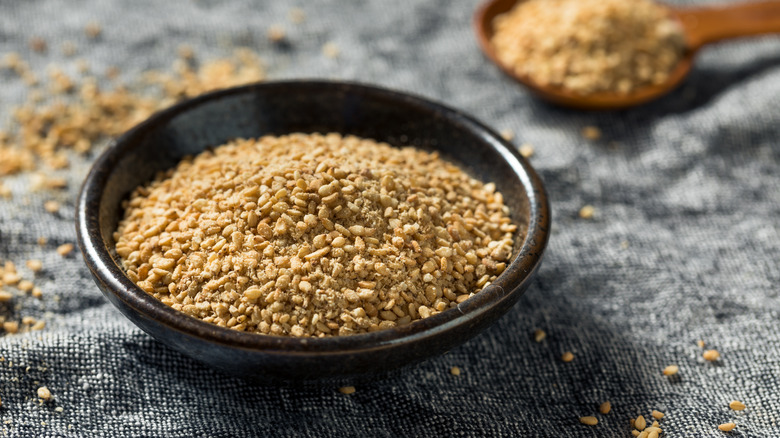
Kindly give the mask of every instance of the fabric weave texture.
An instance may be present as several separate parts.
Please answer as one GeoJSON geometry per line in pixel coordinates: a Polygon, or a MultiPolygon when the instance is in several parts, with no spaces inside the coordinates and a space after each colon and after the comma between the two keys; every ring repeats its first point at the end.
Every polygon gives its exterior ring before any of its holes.
{"type": "MultiPolygon", "coordinates": [[[[20,298],[22,309],[3,309],[47,320],[44,331],[0,336],[0,428],[5,435],[22,437],[453,436],[630,437],[629,419],[656,409],[666,414],[660,423],[668,437],[721,437],[717,424],[736,422],[732,437],[780,436],[780,37],[768,36],[718,44],[701,52],[687,81],[671,95],[639,108],[616,112],[580,112],[551,106],[536,99],[490,64],[479,50],[470,24],[477,0],[346,1],[276,2],[183,0],[130,2],[30,0],[0,2],[0,53],[19,52],[41,76],[50,62],[75,73],[75,58],[86,57],[97,72],[115,64],[128,79],[150,68],[168,68],[180,44],[191,44],[201,59],[227,56],[235,46],[250,46],[266,61],[269,79],[317,77],[356,80],[419,94],[466,111],[498,130],[513,130],[516,144],[531,143],[536,151],[530,161],[545,181],[553,211],[553,227],[546,257],[537,278],[517,305],[494,326],[459,348],[388,378],[359,385],[351,396],[329,386],[299,388],[259,386],[214,371],[156,342],[129,322],[102,297],[77,251],[64,259],[53,250],[62,243],[75,243],[74,202],[95,153],[74,161],[70,169],[53,173],[68,178],[68,188],[60,192],[28,192],[29,174],[4,178],[14,198],[0,201],[0,261],[14,261],[24,278],[34,278],[45,294],[42,299],[20,298]],[[273,45],[265,35],[271,24],[284,26],[289,45],[273,45]],[[51,47],[45,56],[28,50],[29,39],[45,38],[51,47]],[[104,34],[90,42],[82,30],[89,21],[100,22],[104,34]],[[579,131],[586,126],[598,126],[604,134],[598,141],[585,140],[579,131]],[[717,363],[706,362],[697,341],[722,353],[717,363]],[[58,48],[66,39],[77,43],[78,55],[66,59],[58,48]],[[34,276],[23,264],[30,258],[43,260],[44,270],[34,276]],[[287,17],[292,6],[304,9],[306,19],[297,25],[287,17]],[[326,41],[338,45],[341,54],[333,60],[321,52],[326,41]],[[52,198],[64,204],[58,214],[45,213],[43,203],[52,198]],[[596,207],[594,219],[579,219],[578,210],[587,203],[596,207]],[[54,400],[40,404],[35,390],[47,385],[54,400]],[[677,363],[681,372],[673,378],[662,376],[662,368],[677,363]],[[732,399],[744,402],[748,409],[735,413],[727,405],[732,399]],[[596,415],[598,426],[580,425],[579,416],[596,415]],[[607,416],[598,414],[598,405],[609,399],[613,408],[607,416]],[[545,329],[548,338],[537,344],[532,338],[535,329],[545,329]],[[575,353],[571,363],[559,360],[565,350],[575,353]],[[454,365],[463,371],[458,377],[449,373],[454,365]]],[[[23,102],[27,87],[9,71],[0,71],[0,120],[9,121],[12,107],[23,102]]]]}

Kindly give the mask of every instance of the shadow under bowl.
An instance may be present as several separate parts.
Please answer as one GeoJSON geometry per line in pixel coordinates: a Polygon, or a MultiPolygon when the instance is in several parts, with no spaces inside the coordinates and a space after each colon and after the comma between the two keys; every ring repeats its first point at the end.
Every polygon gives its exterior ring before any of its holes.
{"type": "Polygon", "coordinates": [[[351,379],[386,372],[445,352],[476,335],[510,309],[528,286],[539,265],[548,239],[550,212],[541,179],[512,146],[487,127],[461,112],[416,96],[360,84],[325,81],[288,81],[261,83],[206,94],[157,113],[113,142],[94,164],[83,185],[77,205],[77,239],[87,265],[105,297],[135,324],[162,343],[222,371],[252,380],[277,383],[351,379]],[[411,145],[430,150],[437,150],[481,180],[494,182],[503,196],[518,230],[511,263],[493,283],[456,307],[404,326],[365,334],[319,338],[302,338],[245,333],[210,324],[170,308],[136,286],[123,272],[112,235],[123,213],[121,204],[135,188],[152,180],[157,172],[174,167],[180,159],[236,138],[251,138],[267,135],[282,135],[295,132],[351,134],[399,145],[411,145]]]}

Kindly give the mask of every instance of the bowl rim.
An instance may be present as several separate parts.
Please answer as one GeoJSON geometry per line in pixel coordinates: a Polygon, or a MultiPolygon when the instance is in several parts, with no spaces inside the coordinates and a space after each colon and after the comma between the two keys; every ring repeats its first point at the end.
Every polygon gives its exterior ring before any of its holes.
{"type": "Polygon", "coordinates": [[[266,354],[305,355],[353,353],[389,348],[397,344],[419,341],[436,336],[454,327],[474,321],[514,293],[522,293],[539,265],[549,238],[550,212],[548,201],[541,179],[530,165],[511,144],[494,131],[471,116],[436,101],[417,95],[353,81],[313,80],[300,79],[262,82],[210,92],[178,103],[154,114],[111,142],[93,164],[81,188],[76,205],[76,230],[78,243],[84,259],[94,278],[105,286],[103,292],[110,291],[114,297],[136,312],[183,335],[234,348],[261,350],[266,354]],[[138,140],[151,131],[190,109],[230,96],[264,91],[278,87],[320,89],[335,87],[373,99],[384,99],[392,102],[421,107],[432,116],[457,124],[474,133],[503,158],[522,182],[528,201],[528,228],[520,250],[502,274],[490,285],[458,305],[430,317],[414,321],[404,326],[347,336],[307,337],[281,336],[242,332],[208,323],[167,306],[142,290],[129,279],[115,261],[104,242],[100,227],[100,204],[107,181],[113,169],[138,140]]]}

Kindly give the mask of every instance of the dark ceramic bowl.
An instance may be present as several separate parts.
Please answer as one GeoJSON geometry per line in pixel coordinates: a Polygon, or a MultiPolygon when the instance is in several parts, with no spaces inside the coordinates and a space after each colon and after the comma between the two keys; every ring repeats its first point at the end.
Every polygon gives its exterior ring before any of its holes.
{"type": "Polygon", "coordinates": [[[103,294],[130,320],[158,340],[206,364],[235,375],[265,381],[343,380],[392,370],[442,353],[473,337],[510,309],[528,286],[538,266],[547,242],[550,221],[549,208],[540,178],[514,148],[486,126],[460,112],[422,98],[375,87],[350,83],[319,81],[291,81],[262,83],[210,93],[174,106],[156,114],[116,140],[94,164],[82,187],[77,208],[77,239],[86,262],[103,294]],[[490,286],[452,309],[402,327],[365,334],[320,338],[294,338],[239,332],[200,321],[168,307],[140,289],[126,277],[118,261],[112,236],[122,213],[121,203],[135,187],[151,180],[158,171],[173,167],[181,158],[238,137],[249,138],[265,135],[280,135],[295,132],[337,132],[381,140],[394,145],[413,145],[441,152],[481,180],[495,182],[521,231],[515,244],[512,262],[490,286]]]}

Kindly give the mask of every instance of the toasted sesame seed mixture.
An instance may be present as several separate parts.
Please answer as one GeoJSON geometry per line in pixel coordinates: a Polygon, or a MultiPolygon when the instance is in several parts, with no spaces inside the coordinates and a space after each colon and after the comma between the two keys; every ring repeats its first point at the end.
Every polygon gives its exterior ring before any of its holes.
{"type": "Polygon", "coordinates": [[[682,29],[669,15],[666,9],[649,0],[528,0],[519,2],[509,13],[499,15],[493,22],[495,32],[491,41],[501,62],[539,85],[559,87],[584,95],[600,92],[628,93],[648,85],[663,83],[681,58],[685,45],[682,29]]]}
{"type": "Polygon", "coordinates": [[[236,330],[278,335],[307,336],[348,335],[398,326],[442,312],[487,286],[504,270],[512,252],[514,226],[501,196],[493,184],[483,184],[433,153],[409,147],[399,149],[371,140],[336,134],[294,134],[285,136],[236,141],[185,160],[147,186],[138,188],[124,205],[125,215],[115,234],[116,249],[131,280],[164,303],[191,316],[236,330]]]}

